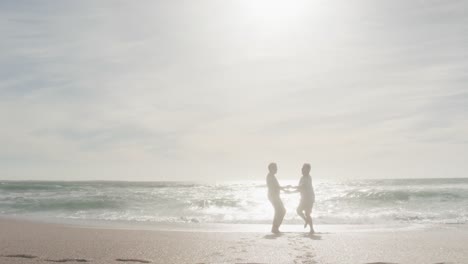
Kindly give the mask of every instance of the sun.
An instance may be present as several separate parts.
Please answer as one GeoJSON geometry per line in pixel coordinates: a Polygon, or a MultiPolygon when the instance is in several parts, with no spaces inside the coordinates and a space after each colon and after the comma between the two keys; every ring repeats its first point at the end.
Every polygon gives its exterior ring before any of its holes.
{"type": "Polygon", "coordinates": [[[238,3],[241,5],[245,18],[251,20],[254,26],[258,26],[266,28],[282,30],[291,27],[303,26],[304,28],[311,21],[317,21],[317,19],[323,16],[328,9],[325,7],[326,2],[320,1],[292,0],[243,0],[238,3]]]}
{"type": "Polygon", "coordinates": [[[294,17],[311,14],[316,14],[327,3],[324,1],[317,1],[295,0],[244,0],[240,2],[244,7],[246,11],[249,11],[260,16],[269,17],[286,18],[290,17],[294,17]]]}

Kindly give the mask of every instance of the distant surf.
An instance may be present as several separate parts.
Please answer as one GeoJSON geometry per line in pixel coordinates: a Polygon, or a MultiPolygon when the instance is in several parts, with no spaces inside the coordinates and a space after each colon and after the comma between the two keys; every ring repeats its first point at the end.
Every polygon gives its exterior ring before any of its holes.
{"type": "MultiPolygon", "coordinates": [[[[0,214],[5,216],[36,217],[70,220],[94,220],[167,223],[198,223],[261,224],[270,223],[273,211],[266,197],[266,188],[264,182],[242,182],[219,184],[202,184],[182,182],[58,182],[0,181],[0,214]]],[[[317,224],[398,224],[404,223],[413,224],[468,224],[468,179],[400,179],[394,180],[314,181],[316,200],[313,215],[317,224]]],[[[298,194],[281,194],[288,211],[285,220],[285,224],[293,224],[301,222],[294,213],[298,203],[298,194]]],[[[294,182],[282,182],[283,185],[296,183],[294,182]]]]}

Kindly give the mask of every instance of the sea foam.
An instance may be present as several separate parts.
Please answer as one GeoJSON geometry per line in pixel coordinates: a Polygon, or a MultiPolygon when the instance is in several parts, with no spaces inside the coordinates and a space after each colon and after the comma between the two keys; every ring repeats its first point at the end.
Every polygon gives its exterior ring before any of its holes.
{"type": "MultiPolygon", "coordinates": [[[[266,188],[264,182],[242,182],[219,184],[202,184],[182,182],[21,182],[2,181],[0,185],[0,214],[26,217],[33,216],[63,219],[73,219],[92,220],[196,223],[271,223],[273,210],[266,197],[266,188]]],[[[316,201],[313,212],[316,224],[385,224],[408,223],[461,224],[468,223],[468,179],[402,179],[391,180],[315,181],[316,201]]],[[[285,223],[295,224],[302,221],[294,214],[299,200],[298,194],[281,194],[287,211],[285,223]]],[[[282,184],[295,184],[289,181],[282,184]]]]}

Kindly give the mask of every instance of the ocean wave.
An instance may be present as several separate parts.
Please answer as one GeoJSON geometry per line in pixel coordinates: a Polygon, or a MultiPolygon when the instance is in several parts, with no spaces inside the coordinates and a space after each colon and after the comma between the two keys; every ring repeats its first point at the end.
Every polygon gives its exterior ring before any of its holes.
{"type": "MultiPolygon", "coordinates": [[[[263,182],[249,182],[229,184],[208,184],[164,182],[0,182],[0,214],[31,215],[43,215],[68,219],[166,222],[167,221],[186,223],[206,222],[213,223],[270,223],[273,211],[266,194],[266,188],[263,182]]],[[[461,223],[468,222],[468,180],[426,180],[375,180],[367,181],[315,182],[316,199],[313,214],[318,223],[335,224],[403,223],[461,223]]],[[[287,211],[285,223],[300,223],[295,211],[299,201],[299,193],[288,194],[284,193],[282,198],[287,211]]]]}
{"type": "Polygon", "coordinates": [[[124,208],[126,206],[122,204],[122,201],[90,200],[85,200],[82,199],[78,200],[41,200],[29,201],[25,200],[10,205],[10,209],[18,211],[30,212],[51,211],[70,211],[93,210],[104,210],[124,208]]]}
{"type": "Polygon", "coordinates": [[[55,183],[44,183],[24,182],[1,182],[0,185],[0,190],[9,191],[17,191],[38,190],[53,190],[61,188],[64,188],[64,185],[55,183]]]}
{"type": "Polygon", "coordinates": [[[0,183],[0,190],[10,191],[39,190],[54,190],[64,188],[68,189],[85,188],[118,188],[129,189],[134,188],[147,189],[170,188],[189,188],[198,187],[203,185],[194,183],[184,182],[99,182],[101,181],[93,182],[47,182],[25,181],[20,182],[12,181],[5,181],[0,183]]]}
{"type": "Polygon", "coordinates": [[[363,201],[367,200],[374,201],[390,202],[401,201],[408,201],[411,199],[438,199],[444,201],[463,199],[468,198],[467,192],[463,189],[459,190],[395,190],[358,190],[349,191],[339,197],[334,197],[334,199],[349,201],[363,201]]]}
{"type": "Polygon", "coordinates": [[[222,208],[226,207],[237,208],[240,206],[241,201],[229,199],[201,199],[203,200],[198,200],[191,202],[192,206],[196,208],[208,208],[213,207],[222,208]]]}

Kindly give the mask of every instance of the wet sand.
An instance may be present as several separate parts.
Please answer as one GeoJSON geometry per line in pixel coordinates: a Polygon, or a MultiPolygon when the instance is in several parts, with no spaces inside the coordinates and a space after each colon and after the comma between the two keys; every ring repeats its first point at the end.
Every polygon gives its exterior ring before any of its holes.
{"type": "Polygon", "coordinates": [[[435,228],[420,230],[392,231],[324,232],[311,236],[301,232],[287,232],[279,235],[257,232],[223,232],[132,230],[105,228],[93,228],[7,219],[0,219],[0,263],[26,263],[190,263],[342,263],[468,263],[468,229],[464,226],[442,226],[435,228]]]}

